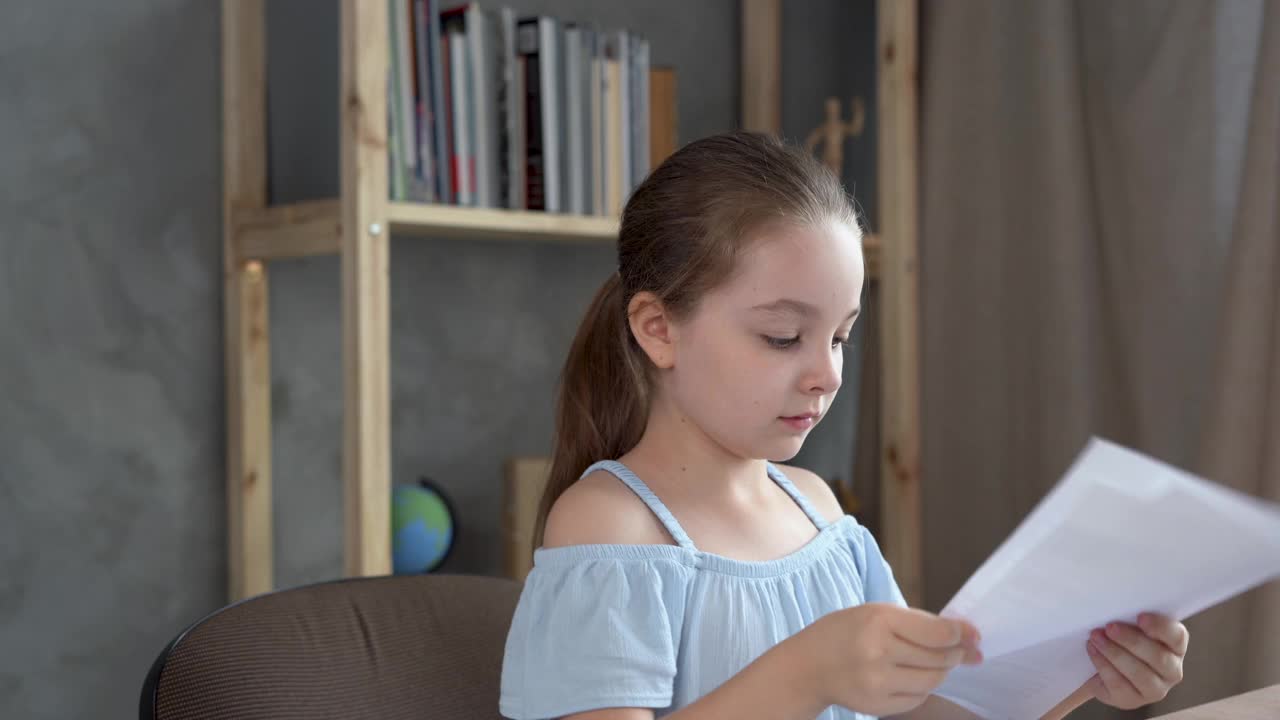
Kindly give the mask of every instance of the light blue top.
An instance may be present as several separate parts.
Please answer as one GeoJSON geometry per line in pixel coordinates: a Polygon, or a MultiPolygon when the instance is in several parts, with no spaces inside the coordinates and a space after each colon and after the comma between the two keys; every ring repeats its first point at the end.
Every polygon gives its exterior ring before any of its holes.
{"type": "MultiPolygon", "coordinates": [[[[906,603],[872,535],[849,515],[829,524],[781,471],[768,464],[769,476],[796,501],[820,532],[797,552],[769,561],[742,561],[698,550],[664,504],[634,473],[617,461],[603,461],[584,471],[607,470],[629,486],[659,518],[678,545],[581,545],[537,549],[509,631],[502,673],[500,712],[516,720],[555,718],[568,714],[607,707],[653,707],[659,717],[689,704],[718,687],[771,647],[830,612],[868,602],[906,603]]],[[[849,720],[869,717],[834,706],[818,716],[823,720],[849,720]]]]}

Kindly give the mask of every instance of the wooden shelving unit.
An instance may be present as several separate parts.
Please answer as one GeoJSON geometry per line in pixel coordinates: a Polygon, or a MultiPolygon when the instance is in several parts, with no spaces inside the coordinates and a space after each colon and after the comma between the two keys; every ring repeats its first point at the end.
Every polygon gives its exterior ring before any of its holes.
{"type": "MultiPolygon", "coordinates": [[[[392,234],[544,242],[613,243],[618,235],[618,219],[388,201],[387,179],[386,76],[389,67],[387,3],[341,0],[340,91],[341,194],[338,198],[267,207],[266,147],[265,0],[222,0],[222,28],[224,199],[224,300],[227,413],[227,458],[229,593],[233,600],[273,589],[269,292],[269,262],[276,259],[339,254],[342,264],[344,557],[347,576],[376,575],[390,573],[389,240],[392,234]]],[[[752,62],[773,70],[774,83],[758,86],[759,72],[744,72],[744,97],[752,98],[752,108],[777,107],[778,0],[743,0],[743,49],[764,47],[752,62]]],[[[914,252],[904,257],[901,247],[884,253],[894,271],[884,277],[886,288],[902,288],[900,268],[914,269],[914,252]]],[[[878,274],[882,264],[879,237],[871,236],[866,244],[869,273],[878,274]]],[[[894,456],[913,466],[917,442],[896,444],[894,456]]],[[[915,571],[899,562],[895,567],[907,588],[915,571]]],[[[750,116],[760,110],[747,109],[744,126],[754,126],[750,116]]],[[[907,32],[906,20],[892,32],[907,32]]],[[[900,428],[899,414],[889,424],[900,428]]]]}

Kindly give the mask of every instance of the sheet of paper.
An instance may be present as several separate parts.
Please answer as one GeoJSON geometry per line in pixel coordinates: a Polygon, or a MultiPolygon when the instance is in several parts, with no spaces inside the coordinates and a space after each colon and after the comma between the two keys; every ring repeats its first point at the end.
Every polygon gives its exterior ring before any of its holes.
{"type": "Polygon", "coordinates": [[[1201,479],[1108,441],[1093,439],[1058,484],[958,592],[940,614],[970,620],[982,634],[983,665],[957,667],[936,693],[990,720],[1037,719],[1095,674],[1085,649],[1089,631],[1111,621],[1134,622],[1141,611],[1161,612],[1181,620],[1280,575],[1280,507],[1201,479]]]}

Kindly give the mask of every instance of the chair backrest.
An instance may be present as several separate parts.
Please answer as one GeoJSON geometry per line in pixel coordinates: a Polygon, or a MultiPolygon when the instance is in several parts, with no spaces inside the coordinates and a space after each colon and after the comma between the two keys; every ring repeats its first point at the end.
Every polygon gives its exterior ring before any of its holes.
{"type": "Polygon", "coordinates": [[[453,575],[425,575],[348,579],[268,593],[227,606],[185,629],[159,654],[144,684],[140,704],[140,720],[378,719],[385,720],[436,718],[463,720],[498,719],[499,682],[506,637],[521,587],[517,582],[500,578],[453,575]]]}

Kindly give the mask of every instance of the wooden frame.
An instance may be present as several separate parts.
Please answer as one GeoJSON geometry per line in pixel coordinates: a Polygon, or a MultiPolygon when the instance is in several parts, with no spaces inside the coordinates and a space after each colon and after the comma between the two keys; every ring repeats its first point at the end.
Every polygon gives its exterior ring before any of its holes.
{"type": "Polygon", "coordinates": [[[223,131],[224,318],[227,415],[227,470],[229,595],[234,599],[266,591],[272,587],[271,442],[267,271],[261,262],[247,260],[236,251],[239,241],[236,221],[241,213],[263,212],[267,197],[266,148],[265,36],[263,0],[228,0],[222,8],[223,131]]]}
{"type": "MultiPolygon", "coordinates": [[[[885,555],[908,602],[919,607],[923,601],[920,444],[918,252],[918,48],[918,0],[881,0],[877,5],[878,144],[877,149],[877,179],[881,232],[866,239],[868,274],[880,283],[882,337],[879,348],[882,373],[880,523],[885,555]]],[[[781,0],[742,0],[742,110],[745,129],[778,133],[781,120],[781,0]]]]}
{"type": "MultiPolygon", "coordinates": [[[[229,593],[232,601],[273,589],[268,260],[339,253],[342,261],[344,566],[349,577],[390,573],[389,241],[391,233],[447,235],[452,238],[500,238],[514,241],[612,243],[617,238],[618,219],[395,202],[388,201],[385,110],[389,28],[386,3],[341,0],[340,198],[269,207],[266,203],[266,41],[264,0],[222,0],[222,23],[224,162],[224,320],[228,439],[227,458],[229,593]]],[[[761,129],[775,129],[780,115],[778,0],[743,0],[744,62],[752,67],[743,75],[744,118],[761,129]]],[[[897,302],[909,297],[915,288],[903,284],[904,269],[914,268],[914,237],[886,255],[894,272],[884,282],[897,302]]],[[[915,413],[901,413],[890,427],[907,428],[892,441],[898,467],[914,468],[918,444],[909,428],[915,413]]],[[[904,543],[895,536],[889,552],[905,590],[919,589],[911,562],[891,554],[904,543]]],[[[917,383],[887,382],[889,404],[909,398],[917,383]]],[[[868,269],[874,275],[879,265],[880,242],[873,236],[867,238],[868,269]]],[[[914,342],[900,339],[886,367],[893,367],[915,349],[914,342]]],[[[885,225],[897,242],[915,229],[900,220],[885,225]]],[[[914,210],[914,196],[896,201],[902,214],[914,210]]],[[[900,138],[892,151],[895,163],[906,146],[900,138]]],[[[909,43],[899,39],[897,47],[914,48],[914,34],[909,43]]],[[[892,32],[908,32],[903,21],[892,32]]],[[[913,169],[899,179],[915,178],[913,169]]],[[[912,305],[898,312],[915,313],[912,305]]]]}
{"type": "Polygon", "coordinates": [[[924,599],[921,506],[921,465],[918,248],[918,0],[885,0],[877,3],[878,128],[877,183],[883,245],[880,255],[882,392],[881,525],[886,557],[908,602],[919,607],[924,599]]]}

